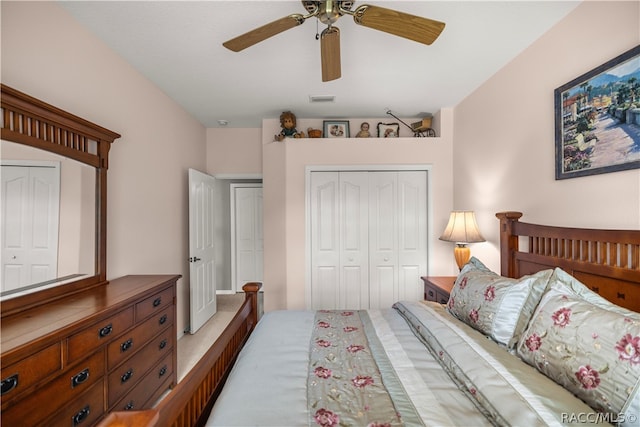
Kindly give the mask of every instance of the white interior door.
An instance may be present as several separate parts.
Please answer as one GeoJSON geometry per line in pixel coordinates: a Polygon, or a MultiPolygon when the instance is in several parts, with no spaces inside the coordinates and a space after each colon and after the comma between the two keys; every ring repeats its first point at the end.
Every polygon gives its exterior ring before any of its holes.
{"type": "Polygon", "coordinates": [[[2,272],[0,290],[4,292],[35,283],[40,283],[57,278],[58,250],[58,228],[60,193],[60,165],[56,162],[36,162],[26,163],[4,161],[2,165],[1,179],[2,183],[1,196],[2,272]]]}
{"type": "Polygon", "coordinates": [[[262,215],[263,197],[262,184],[231,184],[232,209],[231,216],[232,221],[231,228],[232,236],[231,240],[232,250],[232,276],[233,290],[240,292],[244,283],[263,280],[263,228],[262,215]]]}
{"type": "Polygon", "coordinates": [[[395,300],[410,300],[415,301],[424,299],[424,288],[421,276],[427,275],[427,192],[428,184],[426,171],[404,171],[398,173],[398,285],[397,292],[394,296],[395,300]]]}
{"type": "Polygon", "coordinates": [[[370,174],[370,266],[371,308],[388,307],[398,300],[419,300],[423,298],[423,285],[420,277],[426,274],[427,268],[427,176],[425,171],[400,171],[398,172],[378,172],[370,174]]]}
{"type": "Polygon", "coordinates": [[[369,236],[368,229],[369,203],[368,182],[368,174],[364,172],[341,172],[339,177],[340,193],[340,202],[339,206],[340,216],[339,226],[340,240],[340,275],[339,279],[341,284],[340,304],[338,308],[342,309],[355,308],[368,308],[370,304],[368,255],[369,236]]]}
{"type": "Polygon", "coordinates": [[[310,178],[311,247],[311,308],[315,310],[319,309],[338,308],[340,303],[339,271],[340,267],[339,222],[339,191],[338,172],[313,172],[310,178]]]}
{"type": "Polygon", "coordinates": [[[398,214],[397,176],[397,172],[378,172],[370,174],[370,197],[371,201],[369,218],[370,242],[369,250],[370,272],[371,307],[375,308],[392,305],[397,291],[398,274],[397,231],[398,214]]]}
{"type": "Polygon", "coordinates": [[[311,176],[311,192],[310,196],[311,222],[311,300],[313,309],[356,309],[369,307],[368,240],[368,184],[367,172],[313,172],[311,176]]]}
{"type": "Polygon", "coordinates": [[[194,333],[217,311],[216,296],[215,253],[215,221],[214,212],[216,197],[216,181],[214,177],[189,168],[189,251],[190,273],[190,333],[194,333]]]}
{"type": "Polygon", "coordinates": [[[398,300],[422,300],[422,286],[421,277],[427,273],[427,171],[315,171],[310,174],[309,196],[310,268],[310,304],[312,309],[361,309],[389,307],[398,300]]]}

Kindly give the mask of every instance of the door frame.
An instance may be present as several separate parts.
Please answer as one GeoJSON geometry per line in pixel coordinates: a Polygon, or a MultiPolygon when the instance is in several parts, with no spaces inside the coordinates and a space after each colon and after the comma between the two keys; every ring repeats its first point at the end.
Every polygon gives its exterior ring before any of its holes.
{"type": "Polygon", "coordinates": [[[222,290],[218,293],[223,294],[234,294],[238,292],[243,292],[242,289],[238,289],[236,286],[236,228],[235,190],[237,188],[258,188],[263,189],[263,182],[247,183],[235,183],[233,182],[229,184],[230,190],[230,226],[231,236],[230,240],[231,248],[231,276],[232,288],[230,291],[222,290]]]}
{"type": "MultiPolygon", "coordinates": [[[[259,184],[263,185],[263,173],[216,173],[211,175],[218,180],[232,181],[235,180],[253,180],[260,181],[259,184]]],[[[227,295],[235,294],[235,291],[228,289],[217,289],[217,295],[227,295]]],[[[227,264],[230,272],[232,268],[230,258],[227,264]]],[[[228,239],[231,240],[231,236],[229,234],[228,239]]],[[[228,199],[227,202],[232,203],[228,199]]],[[[231,226],[229,223],[229,230],[231,226]]],[[[229,280],[231,275],[229,273],[229,280]]],[[[258,184],[257,182],[252,184],[258,184]]]]}
{"type": "MultiPolygon", "coordinates": [[[[305,308],[311,309],[311,279],[312,271],[311,254],[312,250],[311,233],[311,173],[316,172],[336,172],[351,171],[356,172],[369,171],[373,172],[392,171],[425,171],[427,180],[427,239],[430,243],[434,234],[433,225],[431,219],[433,216],[433,194],[431,172],[433,168],[432,164],[425,163],[421,164],[372,164],[354,165],[350,164],[336,165],[309,165],[305,167],[305,237],[306,241],[305,248],[305,308]]],[[[427,276],[430,269],[429,260],[427,256],[427,276]]]]}

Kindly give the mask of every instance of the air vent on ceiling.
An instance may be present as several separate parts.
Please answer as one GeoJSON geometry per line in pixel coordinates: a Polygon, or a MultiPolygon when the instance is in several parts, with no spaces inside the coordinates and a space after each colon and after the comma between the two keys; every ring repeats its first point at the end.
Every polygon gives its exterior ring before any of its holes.
{"type": "Polygon", "coordinates": [[[309,98],[310,103],[319,103],[334,102],[335,100],[335,96],[333,95],[310,95],[309,98]]]}

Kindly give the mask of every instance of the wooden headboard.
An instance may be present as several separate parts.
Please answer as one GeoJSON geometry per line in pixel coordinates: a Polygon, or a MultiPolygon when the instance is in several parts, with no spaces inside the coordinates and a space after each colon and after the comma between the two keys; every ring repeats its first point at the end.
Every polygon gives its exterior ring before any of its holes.
{"type": "Polygon", "coordinates": [[[640,312],[640,230],[617,230],[574,228],[531,224],[518,221],[524,215],[519,212],[501,212],[496,214],[500,221],[500,239],[501,275],[516,278],[545,269],[560,267],[606,299],[625,308],[640,312]]]}

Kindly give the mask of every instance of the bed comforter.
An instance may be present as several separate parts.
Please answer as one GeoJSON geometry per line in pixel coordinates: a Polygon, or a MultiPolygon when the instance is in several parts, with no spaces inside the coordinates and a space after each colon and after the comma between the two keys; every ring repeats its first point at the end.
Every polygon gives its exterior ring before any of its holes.
{"type": "Polygon", "coordinates": [[[585,420],[597,422],[597,417],[587,417],[594,412],[586,404],[490,339],[450,315],[442,305],[429,302],[398,302],[391,309],[358,311],[276,311],[265,314],[241,352],[208,421],[207,426],[396,426],[455,426],[512,425],[531,426],[584,424],[585,420]]]}

